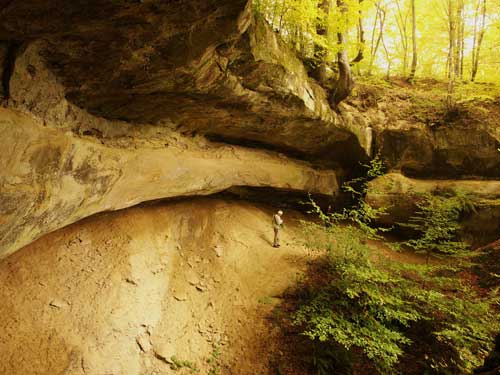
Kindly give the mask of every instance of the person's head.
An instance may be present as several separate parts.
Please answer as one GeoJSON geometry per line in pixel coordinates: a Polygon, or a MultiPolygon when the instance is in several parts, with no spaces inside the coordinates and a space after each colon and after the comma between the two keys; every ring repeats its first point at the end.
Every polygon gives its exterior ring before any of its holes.
{"type": "Polygon", "coordinates": [[[280,210],[276,213],[280,216],[284,215],[283,214],[283,211],[281,210],[280,210]]]}

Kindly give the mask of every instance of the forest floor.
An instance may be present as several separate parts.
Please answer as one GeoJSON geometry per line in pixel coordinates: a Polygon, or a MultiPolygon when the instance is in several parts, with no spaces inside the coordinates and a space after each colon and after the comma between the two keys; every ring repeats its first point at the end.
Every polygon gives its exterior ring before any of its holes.
{"type": "Polygon", "coordinates": [[[421,123],[431,128],[451,124],[488,128],[494,135],[500,136],[500,130],[497,125],[497,114],[500,107],[500,86],[495,84],[483,83],[457,82],[452,97],[453,108],[448,108],[447,102],[448,88],[448,82],[431,79],[417,79],[412,85],[404,79],[395,77],[388,80],[373,76],[360,78],[351,96],[347,99],[348,103],[363,111],[379,107],[381,103],[386,103],[388,107],[387,115],[389,121],[404,120],[409,120],[413,123],[421,123]]]}

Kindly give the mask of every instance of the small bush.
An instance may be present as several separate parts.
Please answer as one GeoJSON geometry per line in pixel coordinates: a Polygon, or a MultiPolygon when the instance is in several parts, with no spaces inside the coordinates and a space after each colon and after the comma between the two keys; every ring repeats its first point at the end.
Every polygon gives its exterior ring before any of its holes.
{"type": "Polygon", "coordinates": [[[423,194],[420,200],[417,204],[417,212],[410,218],[408,223],[400,223],[401,226],[410,228],[417,233],[417,237],[403,243],[417,251],[415,252],[426,254],[427,258],[431,255],[438,256],[460,256],[465,255],[468,245],[458,240],[458,233],[461,228],[459,221],[463,212],[473,210],[474,208],[471,202],[464,193],[458,192],[451,196],[442,196],[427,194],[423,194]]]}

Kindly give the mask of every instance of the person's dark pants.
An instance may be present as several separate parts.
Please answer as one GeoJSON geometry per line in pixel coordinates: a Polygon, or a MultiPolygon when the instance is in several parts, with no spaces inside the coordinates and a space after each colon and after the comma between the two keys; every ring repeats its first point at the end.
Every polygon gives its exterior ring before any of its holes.
{"type": "Polygon", "coordinates": [[[280,246],[279,241],[279,228],[275,228],[277,227],[273,228],[274,230],[274,239],[273,246],[276,247],[280,246]]]}

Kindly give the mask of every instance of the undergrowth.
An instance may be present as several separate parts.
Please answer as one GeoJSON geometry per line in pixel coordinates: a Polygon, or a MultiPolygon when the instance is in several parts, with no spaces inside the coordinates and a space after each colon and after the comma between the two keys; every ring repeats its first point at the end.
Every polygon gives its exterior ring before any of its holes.
{"type": "Polygon", "coordinates": [[[409,223],[418,235],[405,244],[420,252],[454,257],[451,265],[407,264],[381,260],[374,261],[367,239],[381,238],[381,230],[373,225],[377,217],[384,214],[384,210],[375,210],[365,202],[364,197],[368,180],[381,174],[383,169],[379,160],[375,159],[368,168],[367,178],[348,183],[344,188],[357,198],[356,204],[340,213],[325,213],[314,201],[310,201],[311,211],[319,217],[319,223],[304,222],[307,241],[305,245],[311,250],[320,251],[322,255],[313,267],[313,272],[300,283],[294,295],[297,299],[291,314],[292,325],[310,342],[307,363],[318,374],[351,374],[354,366],[362,366],[382,374],[400,373],[409,374],[456,374],[469,373],[481,364],[492,344],[493,337],[500,327],[494,308],[499,303],[498,290],[494,289],[486,293],[460,277],[461,272],[468,271],[469,263],[455,261],[466,251],[466,246],[455,238],[460,213],[467,204],[464,196],[446,197],[426,196],[419,205],[419,210],[409,223]]]}

